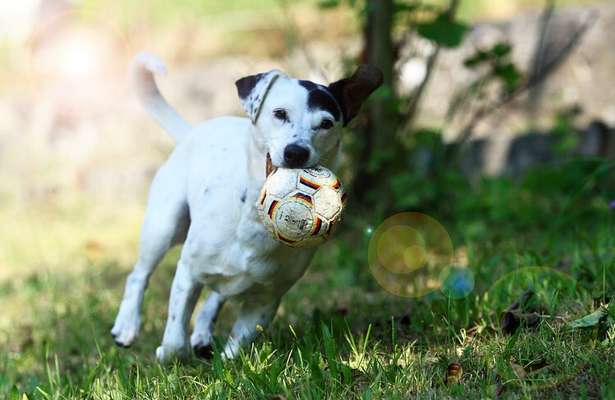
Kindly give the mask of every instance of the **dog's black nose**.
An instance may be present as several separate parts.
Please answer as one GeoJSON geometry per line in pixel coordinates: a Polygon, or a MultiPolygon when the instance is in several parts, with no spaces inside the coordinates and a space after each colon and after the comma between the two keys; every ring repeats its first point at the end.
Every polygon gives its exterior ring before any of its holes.
{"type": "Polygon", "coordinates": [[[296,168],[303,167],[309,158],[310,152],[307,148],[294,144],[290,144],[285,147],[284,152],[284,160],[287,166],[291,168],[296,168]]]}

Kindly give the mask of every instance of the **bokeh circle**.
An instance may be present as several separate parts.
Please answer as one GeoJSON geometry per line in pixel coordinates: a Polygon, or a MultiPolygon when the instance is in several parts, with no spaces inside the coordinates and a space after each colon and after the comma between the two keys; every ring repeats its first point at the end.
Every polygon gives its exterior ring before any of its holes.
{"type": "Polygon", "coordinates": [[[446,297],[454,299],[459,299],[467,297],[474,289],[475,282],[472,270],[462,265],[452,265],[443,270],[440,277],[441,287],[441,291],[446,297]]]}
{"type": "MultiPolygon", "coordinates": [[[[431,292],[442,289],[442,279],[446,279],[450,274],[454,251],[451,239],[445,228],[436,220],[424,214],[416,212],[404,212],[390,217],[374,230],[369,242],[368,255],[368,263],[373,276],[380,286],[390,293],[403,297],[421,297],[431,292]]],[[[469,284],[473,289],[473,276],[459,292],[465,292],[469,284]]]]}

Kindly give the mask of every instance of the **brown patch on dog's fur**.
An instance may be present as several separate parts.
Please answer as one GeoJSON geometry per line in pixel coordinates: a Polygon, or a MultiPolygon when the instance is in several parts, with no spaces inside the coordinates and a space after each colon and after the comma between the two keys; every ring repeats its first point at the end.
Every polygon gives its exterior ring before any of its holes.
{"type": "Polygon", "coordinates": [[[274,172],[278,169],[277,168],[273,166],[270,155],[271,154],[267,153],[266,162],[266,168],[265,173],[266,171],[266,177],[268,177],[274,172]]]}

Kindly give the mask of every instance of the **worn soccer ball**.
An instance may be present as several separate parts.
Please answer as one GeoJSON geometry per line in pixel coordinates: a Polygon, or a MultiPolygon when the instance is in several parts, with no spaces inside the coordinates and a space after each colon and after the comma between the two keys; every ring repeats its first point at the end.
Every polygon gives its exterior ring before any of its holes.
{"type": "Polygon", "coordinates": [[[309,247],[327,240],[340,220],[346,197],[341,181],[329,170],[321,166],[307,169],[287,169],[279,168],[269,175],[261,191],[257,204],[257,208],[261,221],[274,238],[289,246],[296,247],[309,247]]]}

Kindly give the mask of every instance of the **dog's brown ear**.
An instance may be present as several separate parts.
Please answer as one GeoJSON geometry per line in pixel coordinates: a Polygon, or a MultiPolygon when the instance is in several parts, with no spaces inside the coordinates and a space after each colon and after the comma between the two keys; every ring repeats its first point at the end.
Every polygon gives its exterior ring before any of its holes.
{"type": "Polygon", "coordinates": [[[337,81],[329,85],[328,88],[340,105],[343,112],[344,126],[348,124],[358,113],[362,104],[383,82],[383,75],[379,68],[366,64],[362,64],[357,69],[352,76],[337,81]]]}
{"type": "Polygon", "coordinates": [[[271,71],[248,76],[242,78],[236,81],[235,83],[240,100],[244,109],[253,123],[256,123],[263,102],[269,90],[275,81],[283,73],[278,70],[271,70],[271,71]]]}

